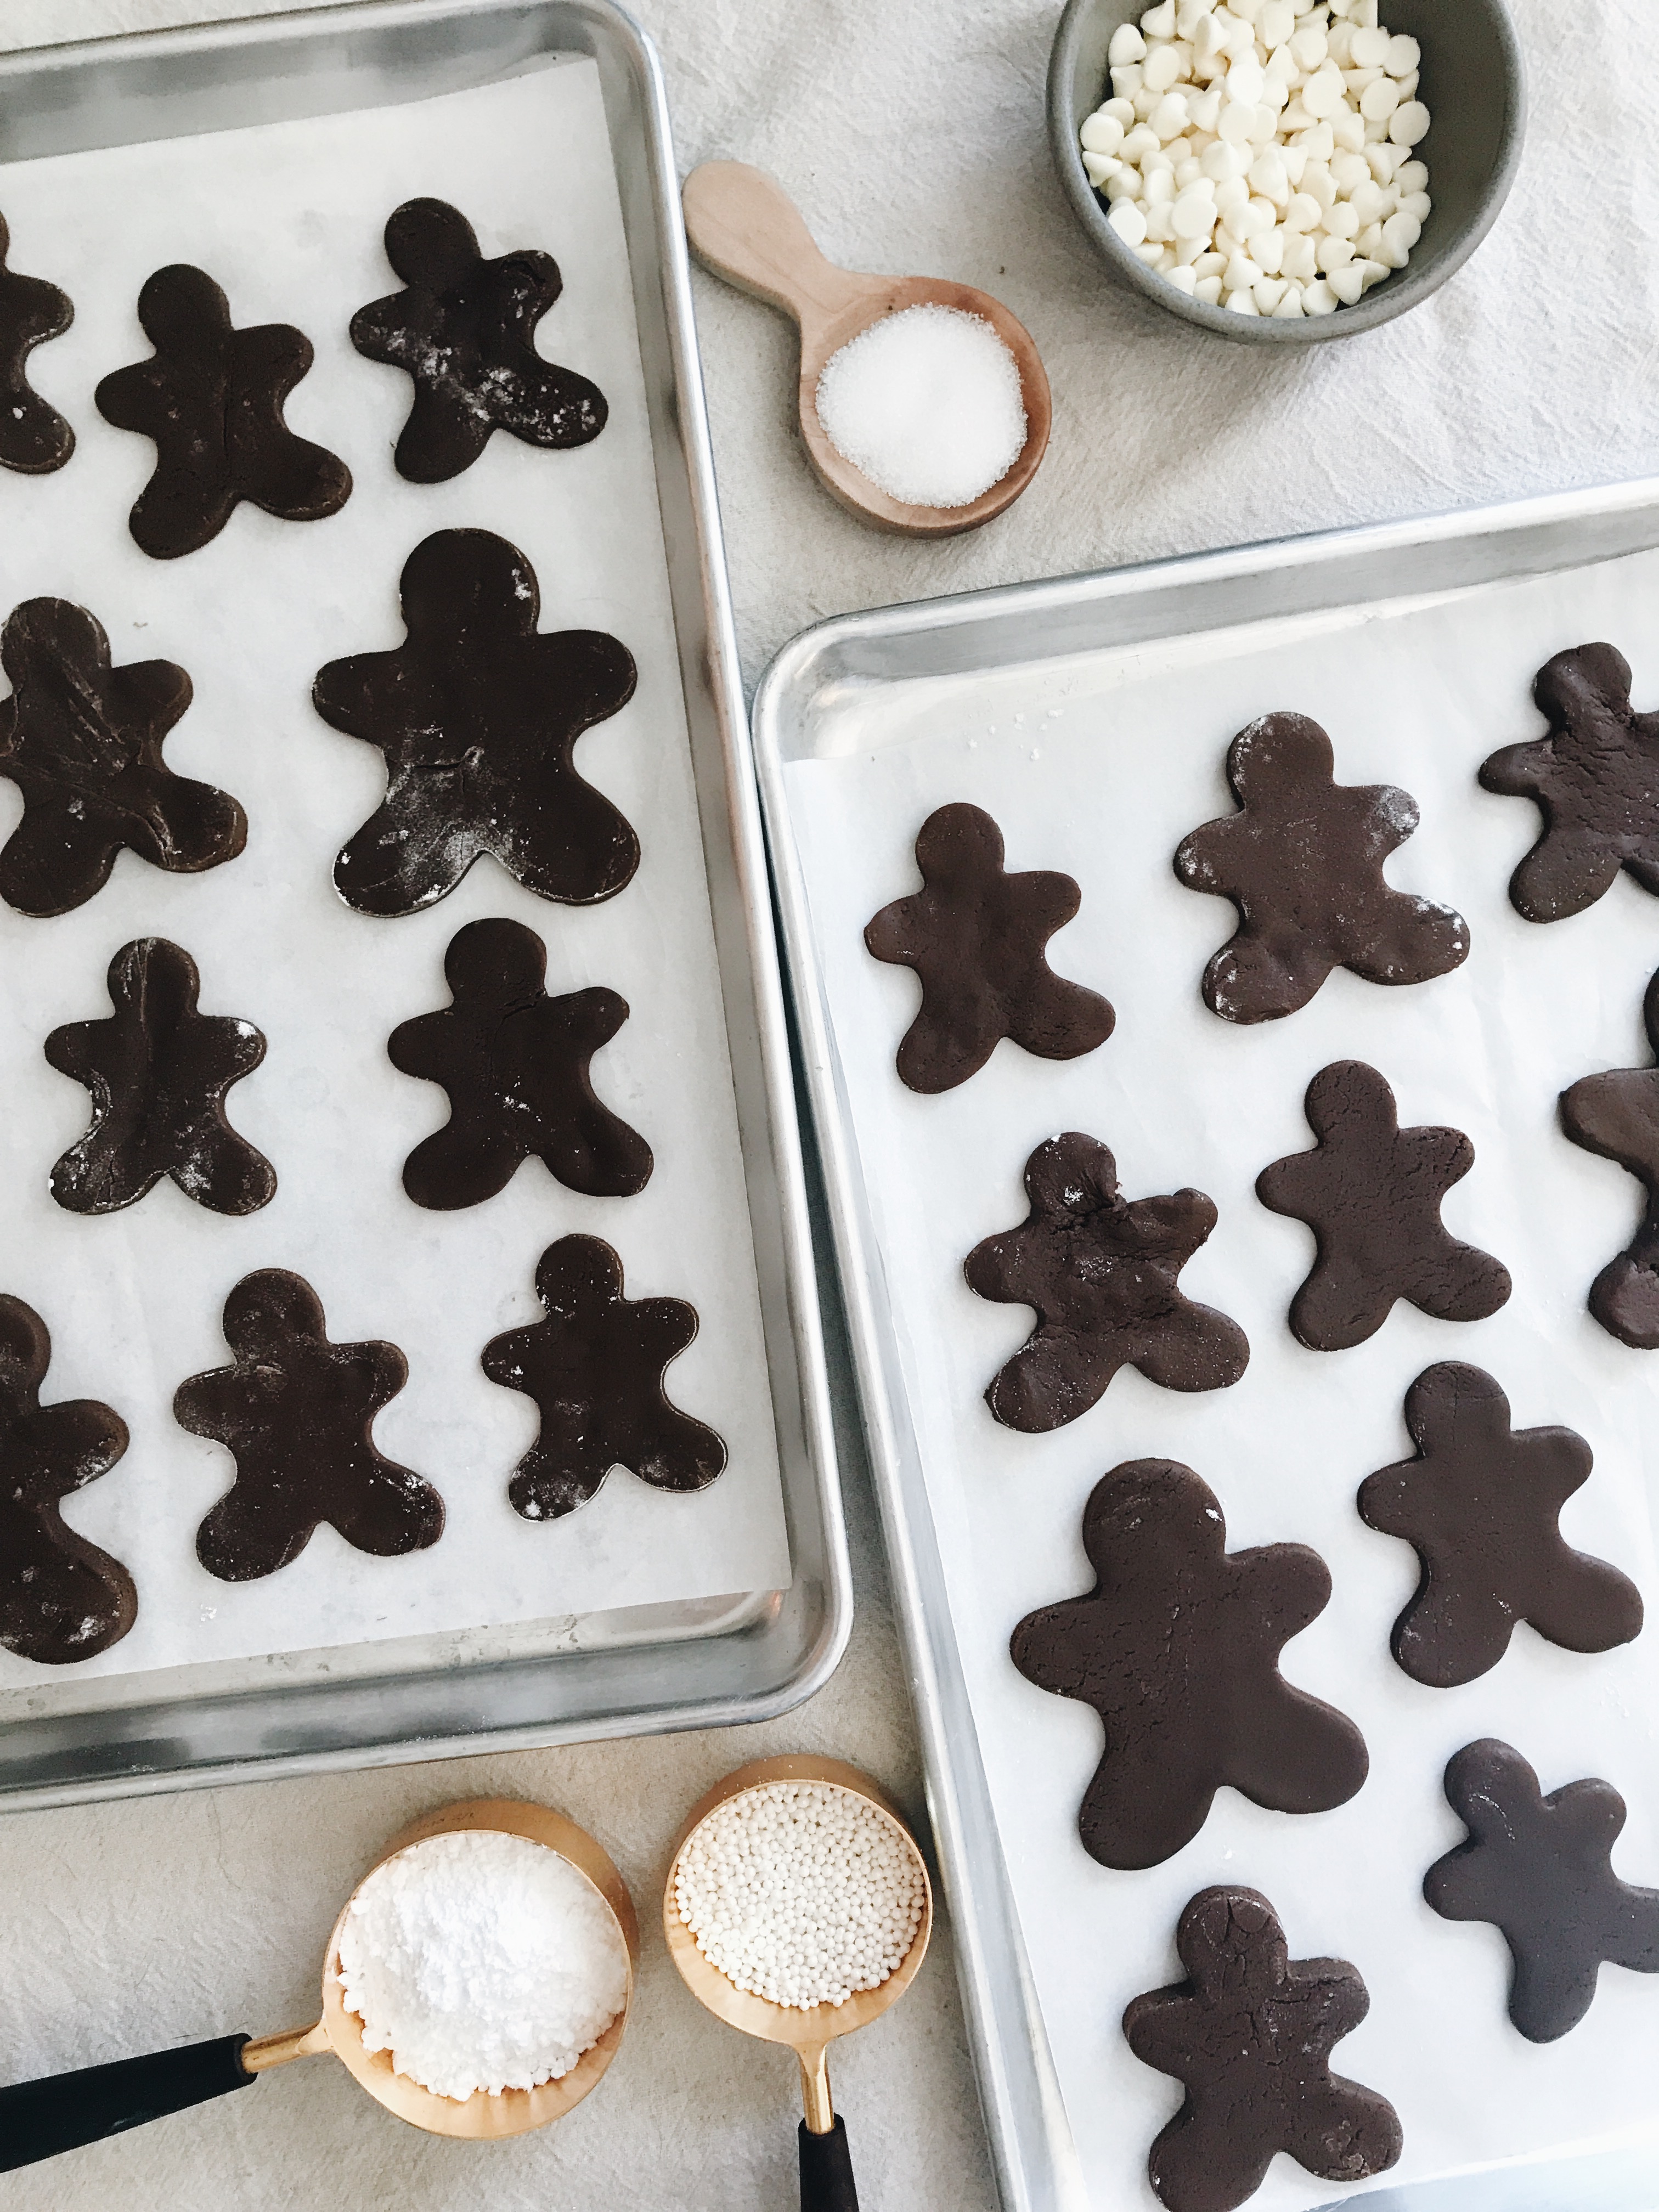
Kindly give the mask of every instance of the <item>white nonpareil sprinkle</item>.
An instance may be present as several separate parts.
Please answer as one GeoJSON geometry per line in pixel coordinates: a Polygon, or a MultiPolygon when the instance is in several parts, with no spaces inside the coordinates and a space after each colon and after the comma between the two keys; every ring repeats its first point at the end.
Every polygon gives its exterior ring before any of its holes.
{"type": "Polygon", "coordinates": [[[944,509],[969,505],[1005,477],[1024,448],[1027,429],[1018,368],[1012,353],[991,324],[981,317],[937,304],[904,309],[878,320],[835,354],[821,373],[815,398],[819,421],[833,447],[892,499],[944,509]]]}
{"type": "Polygon", "coordinates": [[[526,2089],[567,2074],[621,2012],[626,1997],[628,1954],[614,1916],[586,1878],[553,1849],[513,1833],[480,1831],[439,1835],[400,1851],[368,1876],[352,1902],[339,1942],[340,1977],[345,2006],[362,2019],[365,2049],[390,2051],[395,2069],[436,2094],[463,2100],[477,2090],[526,2089]]]}
{"type": "Polygon", "coordinates": [[[696,1829],[682,1850],[676,1872],[676,1906],[705,1958],[739,1989],[796,2009],[846,2002],[854,1991],[876,1989],[890,1978],[909,1952],[921,1918],[925,1886],[911,1847],[892,1822],[855,1793],[830,1784],[781,1782],[748,1790],[720,1805],[696,1829]]]}
{"type": "Polygon", "coordinates": [[[1086,174],[1110,204],[1108,220],[1137,258],[1188,296],[1245,314],[1291,319],[1334,313],[1405,266],[1431,210],[1426,166],[1413,151],[1430,131],[1429,111],[1417,97],[1420,51],[1414,38],[1393,34],[1378,21],[1378,0],[1331,0],[1304,10],[1287,0],[1161,0],[1134,24],[1119,26],[1108,47],[1112,96],[1080,126],[1086,174]]]}

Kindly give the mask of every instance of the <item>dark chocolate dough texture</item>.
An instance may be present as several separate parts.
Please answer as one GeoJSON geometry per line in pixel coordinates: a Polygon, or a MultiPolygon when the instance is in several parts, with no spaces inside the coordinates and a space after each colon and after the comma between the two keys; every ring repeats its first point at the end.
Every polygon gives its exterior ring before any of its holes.
{"type": "Polygon", "coordinates": [[[248,829],[240,805],[222,790],[173,775],[162,757],[164,739],[191,703],[191,680],[182,668],[163,659],[112,666],[107,635],[90,612],[65,600],[38,598],[18,605],[0,632],[0,660],[14,690],[0,704],[0,774],[19,787],[25,814],[0,853],[0,896],[25,915],[54,917],[82,905],[103,888],[123,848],[167,872],[196,872],[221,865],[241,853],[248,829]]]}
{"type": "Polygon", "coordinates": [[[1310,1083],[1305,1098],[1306,1118],[1318,1141],[1313,1150],[1287,1156],[1262,1170],[1255,1187],[1263,1206],[1311,1226],[1317,1240],[1316,1262],[1291,1305],[1291,1327],[1308,1348],[1327,1352],[1355,1346],[1376,1333],[1401,1298],[1438,1320],[1468,1322],[1488,1317],[1507,1301],[1513,1287],[1507,1270],[1496,1259],[1450,1237],[1439,1217],[1443,1199],[1474,1164],[1474,1146],[1462,1132],[1444,1127],[1399,1127],[1394,1091],[1377,1071],[1358,1060],[1326,1066],[1310,1083]]]}
{"type": "Polygon", "coordinates": [[[243,500],[283,520],[308,521],[326,518],[343,507],[351,490],[350,471],[335,454],[290,431],[283,415],[285,399],[313,365],[313,349],[304,332],[284,323],[236,330],[224,291],[204,270],[174,264],[153,273],[140,291],[137,313],[155,354],[104,377],[94,395],[100,411],[113,426],[149,438],[157,448],[155,471],[130,514],[130,531],[142,550],[155,559],[173,559],[199,550],[216,537],[243,500]]]}
{"type": "Polygon", "coordinates": [[[271,1164],[228,1124],[224,1101],[230,1086],[261,1065],[266,1040],[252,1022],[198,1012],[199,973],[187,951],[163,939],[143,939],[124,945],[110,963],[107,977],[112,1018],[60,1026],[45,1041],[45,1055],[51,1066],[84,1085],[93,1096],[93,1123],[88,1133],[58,1160],[50,1176],[51,1194],[64,1209],[86,1215],[107,1212],[135,1204],[165,1176],[204,1208],[229,1216],[250,1213],[270,1201],[277,1184],[271,1164]]]}
{"type": "Polygon", "coordinates": [[[51,1361],[51,1340],[41,1317],[18,1297],[0,1294],[0,1646],[36,1664],[64,1665],[90,1658],[119,1641],[132,1627],[139,1604],[133,1578],[122,1564],[64,1522],[59,1501],[106,1474],[125,1454],[130,1439],[126,1425],[110,1407],[93,1400],[66,1401],[42,1407],[39,1395],[51,1361]]]}
{"type": "Polygon", "coordinates": [[[1119,1466],[1096,1485],[1083,1514],[1083,1545],[1097,1578],[1093,1591],[1028,1614],[1013,1631],[1010,1653],[1018,1671],[1042,1688],[1092,1705],[1104,1724],[1104,1752],[1082,1804],[1079,1829],[1085,1849],[1103,1864],[1124,1870],[1157,1866],[1183,1847],[1205,1825],[1217,1789],[1231,1785],[1260,1806],[1291,1814],[1326,1811],[1352,1798],[1365,1781],[1369,1759],[1361,1732],[1338,1711],[1287,1683],[1278,1669],[1280,1649],[1323,1611],[1332,1588],[1325,1563],[1308,1547],[1282,1542],[1228,1554],[1224,1519],[1215,1497],[1193,1470],[1171,1462],[1140,1461],[1119,1466]]]}
{"type": "Polygon", "coordinates": [[[546,949],[533,931],[510,919],[489,919],[468,924],[451,939],[444,961],[453,1005],[402,1024],[388,1039],[388,1056],[401,1073],[442,1085],[450,1098],[451,1120],[410,1153],[402,1173],[404,1189],[416,1205],[443,1211],[473,1205],[503,1190],[525,1159],[534,1154],[567,1187],[595,1196],[634,1195],[642,1189],[653,1170],[652,1151],[641,1136],[598,1100],[590,1079],[591,1056],[615,1036],[629,1015],[627,1002],[613,991],[598,987],[550,998],[544,989],[546,949]]]}
{"type": "Polygon", "coordinates": [[[1241,927],[1209,963],[1200,985],[1206,1003],[1224,1019],[1244,1024],[1283,1018],[1308,1003],[1337,966],[1378,984],[1410,985],[1446,974],[1463,963],[1470,946],[1468,926],[1456,912],[1392,888],[1382,877],[1383,862],[1414,832],[1420,817],[1414,799],[1395,787],[1339,787],[1330,738],[1318,724],[1298,714],[1278,713],[1261,717],[1235,737],[1227,756],[1227,774],[1239,811],[1192,831],[1174,856],[1176,876],[1187,887],[1231,900],[1241,927]]]}
{"type": "Polygon", "coordinates": [[[526,889],[548,900],[580,905],[608,899],[629,884],[640,862],[640,842],[624,816],[577,772],[572,755],[581,733],[621,711],[637,682],[634,659],[617,639],[599,631],[538,632],[539,592],[532,566],[518,549],[487,531],[467,529],[435,532],[411,552],[399,581],[407,639],[398,648],[336,659],[318,674],[312,694],[318,714],[334,728],[378,748],[385,757],[388,783],[383,804],[340,852],[333,872],[339,895],[357,911],[380,916],[410,915],[446,896],[482,854],[489,854],[526,889]]]}
{"type": "Polygon", "coordinates": [[[1451,1759],[1444,1776],[1445,1797],[1468,1830],[1467,1839],[1429,1869],[1422,1886],[1427,1904],[1448,1920],[1486,1922],[1500,1929],[1512,1957],[1508,2014],[1519,2033],[1537,2044],[1556,2040],[1578,2024],[1590,2008],[1604,1962],[1643,1973],[1659,1973],[1659,1889],[1638,1887],[1623,1881],[1613,1870],[1610,1854],[1626,1821],[1626,1802],[1610,1784],[1599,1779],[1577,1780],[1544,1796],[1535,1772],[1521,1753],[1500,1741],[1486,1739],[1467,1746],[1451,1759]]]}
{"type": "Polygon", "coordinates": [[[623,1466],[652,1487],[677,1493],[700,1491],[715,1480],[726,1464],[726,1447],[718,1433],[672,1404],[664,1385],[665,1369],[693,1341],[699,1326],[696,1308],[677,1297],[626,1298],[621,1259],[603,1239],[579,1234],[564,1237],[544,1251],[535,1279],[545,1319],[495,1337],[485,1348],[480,1362],[489,1381],[531,1396],[541,1414],[538,1439],[514,1471],[507,1494],[515,1510],[531,1521],[562,1517],[595,1495],[613,1466],[623,1466]]]}
{"type": "Polygon", "coordinates": [[[1132,2000],[1123,2017],[1124,2033],[1137,2058],[1183,2084],[1183,2104],[1152,2146],[1147,2169],[1152,2187],[1170,2212],[1231,2212],[1261,2186],[1275,2154],[1285,2151],[1320,2180],[1348,2185],[1389,2169],[1400,2158],[1404,2139],[1397,2113],[1382,2095],[1330,2071],[1332,2048],[1366,2018],[1370,1997],[1359,1972],[1346,1961],[1326,1958],[1291,1961],[1283,1929],[1271,1902],[1257,1890],[1226,1885],[1201,1891],[1190,1900],[1176,1924],[1176,1948],[1187,1980],[1132,2000]]]}
{"type": "Polygon", "coordinates": [[[1565,1650],[1596,1654],[1632,1641],[1643,1628],[1644,1602],[1636,1585],[1613,1565],[1568,1547],[1558,1526],[1562,1506],[1589,1480],[1594,1455],[1585,1440],[1565,1426],[1512,1431],[1509,1401],[1495,1379],[1477,1367],[1445,1362],[1421,1373],[1407,1395],[1404,1414],[1417,1455],[1368,1476],[1358,1493],[1358,1510],[1368,1526],[1413,1545],[1422,1570],[1419,1589],[1395,1625],[1391,1645],[1396,1662],[1416,1680],[1443,1689],[1474,1680],[1499,1663],[1519,1622],[1565,1650]]]}
{"type": "Polygon", "coordinates": [[[523,249],[486,259],[470,223],[456,208],[435,198],[418,198],[398,207],[385,227],[385,252],[405,289],[364,306],[351,319],[350,338],[359,354],[405,371],[415,387],[411,410],[396,446],[395,465],[405,478],[421,484],[447,481],[471,466],[497,428],[534,447],[568,448],[587,444],[603,431],[609,410],[602,392],[587,379],[543,359],[533,343],[536,326],[561,295],[563,282],[556,262],[546,252],[523,249]]]}
{"type": "Polygon", "coordinates": [[[10,236],[3,218],[0,218],[0,465],[21,473],[45,475],[62,468],[70,458],[76,443],[73,429],[64,417],[34,391],[27,380],[27,362],[34,348],[69,330],[75,313],[69,295],[54,284],[7,268],[10,236]]]}
{"type": "Polygon", "coordinates": [[[444,1501],[430,1483],[381,1455],[371,1438],[374,1418],[403,1389],[409,1370],[401,1350],[386,1342],[333,1343],[326,1337],[323,1304],[307,1281],[288,1271],[267,1268],[241,1279],[225,1302],[222,1325],[234,1364],[188,1378],[174,1394],[173,1415],[184,1429],[227,1446],[235,1461],[235,1480],[200,1523],[196,1547],[202,1565],[221,1580],[240,1582],[269,1576],[296,1559],[324,1520],[359,1551],[396,1557],[436,1543],[445,1526],[444,1501]]]}
{"type": "Polygon", "coordinates": [[[908,1088],[927,1095],[952,1089],[981,1068],[1005,1036],[1037,1057],[1065,1060],[1093,1051],[1111,1035],[1116,1017],[1109,1001],[1091,990],[1055,975],[1045,958],[1047,940],[1079,910],[1080,891],[1072,877],[1053,872],[1006,872],[1003,835],[992,816],[960,802],[938,809],[925,822],[915,844],[923,890],[884,907],[865,928],[866,946],[877,960],[913,968],[922,987],[922,1005],[897,1050],[896,1072],[908,1088]]]}
{"type": "Polygon", "coordinates": [[[1623,868],[1644,890],[1659,895],[1659,714],[1638,714],[1632,706],[1630,665],[1610,643],[1590,643],[1556,655],[1540,670],[1534,684],[1534,701],[1549,725],[1546,738],[1501,749],[1482,764],[1479,781],[1488,792],[1533,799],[1543,818],[1543,833],[1515,870],[1510,886],[1510,901],[1523,918],[1542,924],[1580,914],[1603,896],[1623,868]]]}
{"type": "Polygon", "coordinates": [[[1208,1237],[1218,1218],[1212,1201],[1194,1188],[1129,1202],[1121,1194],[1113,1153],[1087,1134],[1073,1132],[1049,1139],[1030,1156],[1024,1175],[1030,1210],[1024,1224],[981,1241],[963,1262],[968,1287],[982,1298],[1035,1308],[1038,1324],[1027,1342],[998,1372],[985,1395],[997,1420],[1018,1431],[1039,1434],[1062,1426],[1093,1408],[1121,1368],[1130,1364],[1164,1388],[1190,1392],[1228,1387],[1242,1376],[1249,1358],[1249,1340],[1230,1317],[1188,1299],[1177,1286],[1180,1271],[1208,1237]]]}
{"type": "MultiPolygon", "coordinates": [[[[1629,1245],[1601,1270],[1588,1293],[1589,1310],[1605,1329],[1633,1350],[1659,1349],[1659,1066],[1587,1075],[1560,1094],[1559,1114],[1563,1131],[1573,1143],[1624,1168],[1642,1184],[1645,1195],[1643,1219],[1629,1245]]],[[[1650,1043],[1659,1057],[1659,974],[1654,975],[1644,997],[1643,1017],[1650,1043]]]]}

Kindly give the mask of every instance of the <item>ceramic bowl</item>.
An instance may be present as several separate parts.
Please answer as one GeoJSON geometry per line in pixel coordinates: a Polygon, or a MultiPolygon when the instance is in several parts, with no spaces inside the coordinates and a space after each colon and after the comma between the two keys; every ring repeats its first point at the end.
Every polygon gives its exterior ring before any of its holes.
{"type": "Polygon", "coordinates": [[[1068,0],[1054,42],[1047,87],[1051,148],[1066,196],[1109,277],[1185,321],[1229,340],[1260,345],[1298,346],[1347,337],[1377,327],[1421,303],[1455,271],[1480,242],[1503,206],[1519,163],[1523,133],[1524,75],[1519,47],[1504,0],[1382,0],[1382,19],[1390,31],[1415,37],[1422,48],[1419,96],[1431,109],[1432,128],[1416,152],[1428,165],[1433,207],[1407,266],[1374,287],[1358,303],[1322,317],[1281,320],[1243,315],[1189,298],[1145,266],[1117,235],[1084,168],[1078,134],[1082,123],[1110,94],[1107,54],[1111,36],[1121,24],[1138,21],[1151,0],[1068,0]]]}

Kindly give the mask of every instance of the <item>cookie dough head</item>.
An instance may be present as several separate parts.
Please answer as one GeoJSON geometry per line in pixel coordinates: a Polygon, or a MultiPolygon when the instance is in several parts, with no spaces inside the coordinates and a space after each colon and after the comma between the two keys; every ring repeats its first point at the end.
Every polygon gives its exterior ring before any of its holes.
{"type": "Polygon", "coordinates": [[[404,203],[388,219],[383,236],[389,264],[405,285],[441,289],[461,285],[472,275],[481,258],[475,230],[460,210],[441,200],[424,197],[404,203]]]}

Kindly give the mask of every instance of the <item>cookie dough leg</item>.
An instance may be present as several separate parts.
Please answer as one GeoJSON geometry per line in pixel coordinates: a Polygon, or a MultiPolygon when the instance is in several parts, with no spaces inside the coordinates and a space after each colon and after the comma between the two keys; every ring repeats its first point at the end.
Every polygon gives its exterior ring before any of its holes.
{"type": "Polygon", "coordinates": [[[1002,1366],[984,1395],[993,1415],[1002,1425],[1025,1433],[1045,1433],[1066,1425],[1093,1408],[1125,1360],[1125,1349],[1109,1345],[1103,1334],[1081,1351],[1073,1338],[1060,1330],[1041,1329],[1002,1366]]]}

